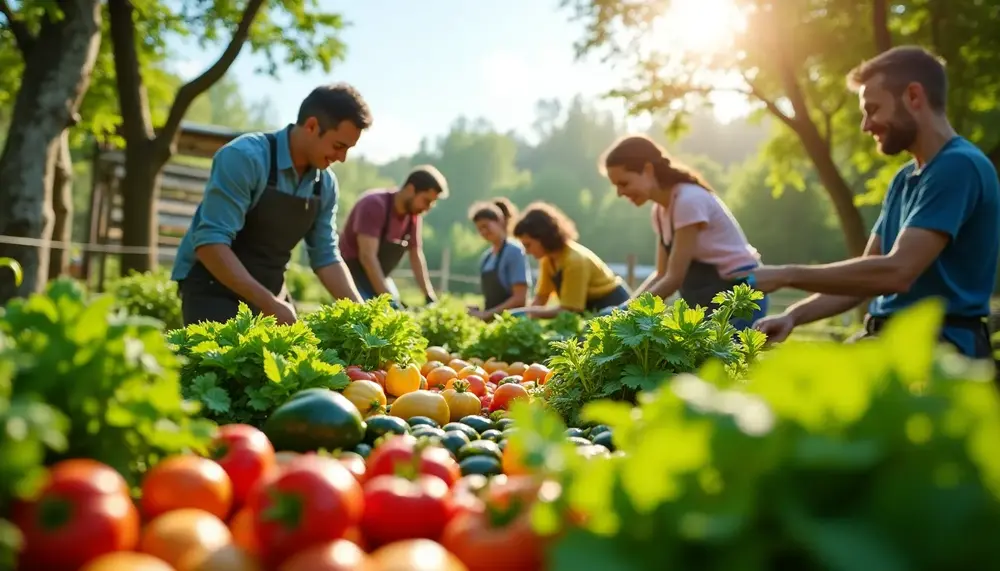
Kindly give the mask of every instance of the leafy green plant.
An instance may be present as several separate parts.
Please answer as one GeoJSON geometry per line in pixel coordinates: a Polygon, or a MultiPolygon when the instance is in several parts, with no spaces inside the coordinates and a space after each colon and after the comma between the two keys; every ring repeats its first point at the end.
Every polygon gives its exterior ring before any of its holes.
{"type": "Polygon", "coordinates": [[[715,359],[723,363],[732,377],[739,377],[763,348],[766,336],[752,329],[738,332],[729,322],[735,317],[747,317],[758,307],[755,301],[763,298],[761,293],[741,284],[731,291],[719,293],[713,301],[720,305],[706,318],[704,308],[691,308],[680,298],[669,308],[660,298],[646,292],[624,309],[590,320],[583,341],[573,338],[551,344],[556,351],[549,363],[554,375],[543,388],[535,390],[568,422],[576,423],[580,409],[586,403],[603,397],[632,401],[638,391],[654,389],[676,373],[694,371],[708,360],[715,359]]]}
{"type": "Polygon", "coordinates": [[[545,329],[539,321],[504,312],[495,316],[481,331],[478,339],[466,349],[467,357],[477,357],[485,360],[491,358],[507,362],[520,361],[526,363],[543,362],[549,355],[549,340],[545,329]]]}
{"type": "Polygon", "coordinates": [[[414,317],[424,336],[428,341],[428,345],[445,347],[447,350],[464,354],[465,349],[477,339],[485,324],[479,319],[470,315],[465,304],[458,298],[451,296],[445,295],[440,297],[436,303],[413,310],[414,317]]]}
{"type": "Polygon", "coordinates": [[[108,295],[90,297],[79,282],[64,277],[49,283],[45,292],[9,302],[0,318],[0,333],[7,335],[11,360],[14,372],[9,382],[7,415],[27,416],[31,422],[7,421],[2,452],[15,454],[0,461],[6,467],[38,453],[37,445],[21,438],[33,429],[47,445],[46,464],[68,457],[88,457],[105,463],[119,471],[134,485],[147,467],[164,456],[189,450],[203,452],[214,428],[213,422],[191,418],[199,406],[182,398],[178,372],[179,362],[164,340],[161,321],[129,315],[114,308],[115,299],[108,295]],[[69,419],[65,449],[59,444],[60,416],[69,419]]]}
{"type": "Polygon", "coordinates": [[[221,423],[243,423],[260,426],[273,410],[286,402],[291,395],[302,389],[317,387],[341,390],[348,386],[349,380],[335,351],[320,349],[317,337],[302,320],[290,325],[278,325],[274,316],[255,315],[241,302],[237,315],[225,323],[211,322],[196,323],[169,333],[168,340],[185,362],[182,371],[184,394],[202,403],[205,416],[221,423]]]}
{"type": "Polygon", "coordinates": [[[1000,562],[1000,546],[994,530],[1000,529],[1000,404],[990,362],[972,362],[936,345],[945,307],[932,299],[897,316],[878,340],[850,345],[816,342],[783,344],[749,367],[747,382],[721,388],[691,374],[681,374],[670,383],[640,395],[638,407],[606,400],[587,404],[582,418],[611,427],[616,454],[584,457],[567,448],[556,413],[520,403],[511,411],[518,429],[509,442],[528,452],[532,468],[560,482],[563,492],[554,505],[541,505],[535,519],[538,528],[558,526],[570,508],[585,522],[566,530],[550,554],[553,571],[598,567],[643,570],[680,569],[842,571],[866,569],[920,571],[993,568],[1000,562]]]}
{"type": "Polygon", "coordinates": [[[13,274],[15,286],[20,286],[23,280],[23,270],[20,264],[15,259],[7,257],[0,257],[0,267],[4,267],[10,270],[13,274]]]}
{"type": "Polygon", "coordinates": [[[183,326],[182,310],[176,282],[172,281],[165,269],[154,272],[137,272],[133,269],[129,274],[114,281],[108,288],[108,292],[112,294],[116,300],[117,305],[131,314],[152,317],[163,321],[166,329],[175,329],[183,326]]]}
{"type": "Polygon", "coordinates": [[[383,295],[362,303],[357,303],[343,299],[304,316],[304,320],[315,334],[322,349],[331,349],[337,352],[340,359],[349,365],[358,365],[370,371],[392,362],[402,366],[423,361],[428,344],[413,316],[406,312],[394,309],[390,304],[392,299],[390,295],[383,295]]]}

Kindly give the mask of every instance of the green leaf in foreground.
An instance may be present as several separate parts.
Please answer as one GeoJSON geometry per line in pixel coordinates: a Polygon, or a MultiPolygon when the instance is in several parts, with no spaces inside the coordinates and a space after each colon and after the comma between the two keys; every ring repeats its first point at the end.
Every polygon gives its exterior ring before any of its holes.
{"type": "Polygon", "coordinates": [[[23,270],[20,264],[15,259],[7,257],[0,257],[0,266],[10,269],[14,277],[14,282],[16,286],[20,286],[23,282],[23,270]]]}

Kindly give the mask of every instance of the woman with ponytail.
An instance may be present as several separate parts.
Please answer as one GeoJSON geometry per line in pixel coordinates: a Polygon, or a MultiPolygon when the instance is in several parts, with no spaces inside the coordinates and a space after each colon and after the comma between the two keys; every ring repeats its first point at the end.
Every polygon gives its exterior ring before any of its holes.
{"type": "Polygon", "coordinates": [[[491,202],[475,203],[470,210],[470,219],[476,226],[480,234],[490,245],[484,252],[480,260],[481,288],[484,298],[484,309],[471,308],[469,313],[485,320],[489,320],[496,314],[505,310],[523,306],[527,299],[527,293],[531,286],[530,273],[524,249],[517,241],[508,238],[512,219],[516,214],[516,209],[512,203],[504,197],[491,202]]]}
{"type": "MultiPolygon", "coordinates": [[[[633,297],[647,291],[665,299],[677,292],[691,307],[699,305],[709,310],[716,308],[711,300],[719,292],[730,290],[738,281],[723,279],[725,275],[754,268],[760,264],[760,254],[747,240],[740,226],[726,206],[700,174],[674,160],[656,143],[646,136],[632,135],[620,139],[607,150],[599,167],[617,189],[617,194],[628,199],[638,207],[653,200],[652,221],[657,237],[656,271],[638,289],[633,297]]],[[[767,297],[757,303],[760,308],[750,320],[737,320],[734,326],[744,329],[766,314],[768,301],[767,297]]]]}

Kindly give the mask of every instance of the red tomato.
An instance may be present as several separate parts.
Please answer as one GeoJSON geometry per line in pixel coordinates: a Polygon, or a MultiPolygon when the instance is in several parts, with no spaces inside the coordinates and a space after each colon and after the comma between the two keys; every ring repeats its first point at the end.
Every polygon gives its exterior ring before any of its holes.
{"type": "Polygon", "coordinates": [[[304,455],[287,463],[281,470],[270,473],[260,485],[254,487],[248,501],[248,506],[253,515],[255,534],[259,542],[261,559],[268,565],[276,566],[293,554],[313,545],[342,538],[351,527],[359,523],[364,510],[363,497],[361,486],[347,468],[337,460],[319,455],[304,455]]]}
{"type": "Polygon", "coordinates": [[[507,410],[511,401],[519,399],[528,399],[529,397],[527,390],[519,384],[514,382],[501,385],[496,390],[493,395],[492,401],[489,406],[489,410],[491,413],[497,410],[507,410]]]}
{"type": "Polygon", "coordinates": [[[355,477],[360,482],[364,481],[366,470],[366,464],[364,458],[355,453],[343,453],[338,459],[355,477]]]}
{"type": "Polygon", "coordinates": [[[113,468],[92,460],[74,459],[57,463],[50,470],[37,499],[17,505],[12,518],[24,536],[24,547],[20,555],[20,569],[77,569],[90,560],[110,552],[132,550],[139,542],[139,515],[136,506],[128,495],[126,481],[113,468]]]}
{"type": "Polygon", "coordinates": [[[363,380],[367,380],[377,382],[374,375],[372,373],[365,371],[359,366],[355,365],[351,365],[346,368],[346,374],[352,381],[363,380]]]}
{"type": "Polygon", "coordinates": [[[227,472],[232,484],[234,508],[238,508],[245,502],[250,489],[265,473],[276,465],[275,452],[271,443],[262,431],[252,426],[243,424],[220,425],[214,440],[212,458],[227,472]]]}
{"type": "Polygon", "coordinates": [[[480,398],[483,410],[487,411],[487,415],[488,417],[489,407],[491,406],[493,399],[493,394],[488,394],[481,397],[480,398]]]}
{"type": "Polygon", "coordinates": [[[454,514],[454,510],[448,486],[438,478],[426,475],[419,475],[413,480],[391,475],[383,475],[370,480],[364,486],[365,509],[361,522],[361,531],[371,547],[376,547],[401,540],[422,538],[436,540],[454,514]]]}
{"type": "Polygon", "coordinates": [[[486,384],[482,377],[478,375],[473,374],[465,377],[463,380],[469,383],[468,391],[474,394],[478,397],[480,397],[486,394],[486,384]]]}
{"type": "Polygon", "coordinates": [[[494,389],[498,383],[509,375],[506,372],[501,370],[499,370],[492,373],[488,378],[488,382],[492,384],[494,389]]]}
{"type": "Polygon", "coordinates": [[[471,571],[487,571],[497,569],[508,571],[535,571],[543,569],[548,538],[539,536],[532,528],[531,511],[543,483],[531,477],[500,477],[494,479],[479,492],[485,499],[488,509],[458,513],[447,525],[441,537],[441,544],[460,559],[471,571]]]}
{"type": "Polygon", "coordinates": [[[447,450],[438,446],[428,445],[420,450],[419,462],[415,461],[417,450],[417,439],[411,435],[391,435],[374,449],[367,459],[366,480],[372,479],[378,476],[396,474],[398,469],[415,464],[416,472],[420,474],[435,476],[444,481],[449,488],[461,477],[461,471],[459,465],[447,450]]]}

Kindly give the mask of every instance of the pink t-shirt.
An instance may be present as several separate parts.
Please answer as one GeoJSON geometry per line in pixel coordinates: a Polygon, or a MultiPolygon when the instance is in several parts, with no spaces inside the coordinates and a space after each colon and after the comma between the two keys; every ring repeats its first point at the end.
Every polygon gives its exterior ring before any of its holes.
{"type": "MultiPolygon", "coordinates": [[[[382,231],[385,224],[387,209],[392,207],[392,194],[397,189],[372,189],[364,192],[354,205],[346,220],[339,238],[339,246],[343,260],[353,260],[358,258],[359,253],[357,236],[361,234],[383,239],[382,231]]],[[[410,229],[409,249],[413,250],[420,248],[422,227],[420,216],[398,215],[394,212],[389,215],[389,222],[387,234],[388,239],[395,241],[401,240],[408,225],[410,229]]]]}
{"type": "MultiPolygon", "coordinates": [[[[675,187],[670,209],[673,213],[674,230],[698,223],[707,223],[697,235],[694,256],[694,260],[717,266],[722,275],[742,267],[759,263],[760,257],[758,252],[747,240],[740,226],[729,210],[716,194],[708,191],[697,184],[683,183],[675,187]]],[[[673,238],[668,213],[661,205],[655,204],[652,210],[652,221],[654,230],[664,243],[669,245],[673,238]]]]}

